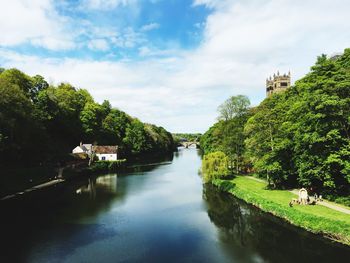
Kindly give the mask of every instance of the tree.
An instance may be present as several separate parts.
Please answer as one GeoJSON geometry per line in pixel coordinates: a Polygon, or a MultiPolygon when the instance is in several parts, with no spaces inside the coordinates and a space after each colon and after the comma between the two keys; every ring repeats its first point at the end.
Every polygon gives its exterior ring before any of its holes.
{"type": "Polygon", "coordinates": [[[247,151],[257,171],[261,176],[265,172],[276,186],[297,186],[312,187],[324,193],[330,193],[340,195],[350,194],[350,183],[348,173],[350,165],[349,157],[350,99],[350,50],[345,50],[343,55],[337,59],[329,59],[324,55],[319,57],[309,73],[283,94],[276,94],[262,102],[254,116],[248,120],[245,129],[247,138],[246,143],[247,151]]]}
{"type": "Polygon", "coordinates": [[[202,169],[203,177],[205,182],[209,182],[215,179],[222,179],[227,178],[230,174],[230,172],[228,168],[228,158],[223,152],[217,151],[219,152],[208,153],[210,154],[205,155],[202,161],[202,169]]]}
{"type": "Polygon", "coordinates": [[[32,85],[33,85],[30,92],[30,95],[33,101],[36,101],[37,99],[37,97],[40,91],[47,89],[49,86],[49,85],[43,77],[39,75],[34,75],[36,76],[32,77],[32,85]]]}
{"type": "Polygon", "coordinates": [[[22,89],[18,85],[11,83],[11,80],[4,78],[6,79],[0,79],[0,130],[0,162],[7,163],[13,163],[21,159],[25,163],[39,158],[42,154],[42,145],[36,145],[40,142],[45,142],[45,138],[42,127],[39,122],[33,116],[34,108],[30,100],[22,89]]]}
{"type": "MultiPolygon", "coordinates": [[[[232,97],[219,107],[219,121],[202,136],[201,144],[206,154],[213,151],[222,150],[229,158],[230,162],[243,153],[242,160],[249,160],[258,175],[265,178],[275,187],[311,187],[324,194],[346,196],[350,195],[350,49],[346,49],[343,55],[336,58],[329,58],[325,55],[320,55],[308,74],[283,93],[274,94],[267,98],[247,115],[245,107],[247,103],[245,99],[232,97]],[[244,126],[244,132],[242,138],[240,127],[244,126]],[[239,142],[244,137],[244,146],[239,142]],[[247,118],[238,118],[243,115],[247,118]]],[[[239,162],[237,158],[236,167],[239,162]]]]}
{"type": "Polygon", "coordinates": [[[102,106],[98,104],[93,102],[88,102],[90,103],[86,103],[83,109],[80,113],[80,119],[82,126],[84,134],[84,139],[88,141],[95,140],[96,140],[101,137],[103,110],[102,106]]]}
{"type": "Polygon", "coordinates": [[[222,104],[218,107],[219,114],[219,118],[220,120],[229,121],[236,117],[240,117],[246,114],[249,108],[250,104],[249,98],[243,95],[239,95],[237,96],[233,96],[228,99],[222,104]]]}
{"type": "Polygon", "coordinates": [[[149,124],[145,124],[136,119],[131,118],[126,113],[112,107],[109,101],[105,100],[102,104],[96,103],[87,90],[74,88],[70,83],[62,83],[57,86],[49,85],[42,76],[38,75],[31,77],[16,69],[0,70],[0,161],[4,164],[10,165],[18,160],[22,164],[34,165],[39,163],[52,162],[65,158],[78,143],[83,140],[87,142],[96,142],[107,145],[119,145],[121,149],[127,148],[127,154],[163,153],[173,149],[174,143],[171,134],[161,127],[149,124]]]}
{"type": "Polygon", "coordinates": [[[290,124],[286,119],[286,115],[290,104],[286,99],[286,94],[276,94],[266,99],[255,109],[255,113],[247,122],[244,129],[246,140],[245,138],[246,155],[254,165],[255,170],[261,177],[265,177],[269,183],[275,186],[280,186],[284,184],[289,180],[295,182],[294,172],[291,168],[291,142],[290,137],[288,134],[288,128],[290,124]]]}
{"type": "Polygon", "coordinates": [[[13,68],[14,69],[10,69],[3,71],[0,75],[0,79],[2,79],[8,83],[13,85],[17,85],[24,93],[29,98],[33,99],[34,93],[34,89],[32,79],[27,75],[17,69],[13,68]]]}
{"type": "Polygon", "coordinates": [[[350,164],[348,152],[350,141],[349,133],[350,123],[350,50],[345,50],[343,55],[338,60],[330,59],[323,55],[318,58],[310,73],[296,83],[295,88],[297,93],[299,94],[297,102],[293,104],[289,116],[293,124],[291,129],[294,135],[295,147],[295,162],[299,177],[298,179],[301,185],[317,187],[327,193],[336,193],[342,195],[350,193],[350,184],[348,170],[350,164]]]}
{"type": "Polygon", "coordinates": [[[248,117],[248,113],[250,102],[247,97],[242,95],[232,96],[221,105],[220,105],[218,109],[219,113],[219,119],[223,121],[222,124],[222,133],[223,137],[222,142],[222,149],[229,158],[231,165],[229,166],[233,169],[235,167],[237,175],[240,172],[241,168],[242,159],[244,151],[244,125],[248,117]]]}
{"type": "Polygon", "coordinates": [[[146,134],[145,128],[143,123],[136,119],[134,119],[127,126],[125,134],[125,138],[123,140],[128,150],[133,154],[139,154],[143,152],[147,152],[150,148],[150,146],[148,143],[147,132],[146,134]]]}
{"type": "Polygon", "coordinates": [[[103,134],[104,139],[101,141],[106,142],[110,142],[114,144],[123,144],[123,139],[125,136],[126,129],[129,124],[130,126],[130,121],[127,115],[123,112],[116,109],[111,109],[107,116],[106,116],[102,122],[103,134]]]}

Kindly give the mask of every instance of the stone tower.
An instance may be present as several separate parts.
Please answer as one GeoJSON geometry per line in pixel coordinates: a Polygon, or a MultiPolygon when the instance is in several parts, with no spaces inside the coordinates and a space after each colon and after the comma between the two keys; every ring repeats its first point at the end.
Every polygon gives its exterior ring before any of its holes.
{"type": "Polygon", "coordinates": [[[271,76],[267,79],[266,80],[266,95],[267,97],[274,93],[276,93],[284,91],[290,87],[291,85],[291,75],[289,71],[288,74],[286,74],[280,75],[278,71],[276,76],[276,74],[274,74],[272,78],[271,76]]]}

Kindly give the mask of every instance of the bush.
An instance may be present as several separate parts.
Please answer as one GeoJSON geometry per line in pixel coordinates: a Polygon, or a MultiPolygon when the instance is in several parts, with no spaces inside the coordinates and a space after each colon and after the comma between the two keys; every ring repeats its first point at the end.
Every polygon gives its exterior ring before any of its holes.
{"type": "Polygon", "coordinates": [[[111,161],[99,161],[95,162],[91,165],[90,170],[93,172],[112,171],[114,171],[119,167],[121,167],[125,165],[126,161],[125,159],[121,159],[123,160],[111,161]]]}

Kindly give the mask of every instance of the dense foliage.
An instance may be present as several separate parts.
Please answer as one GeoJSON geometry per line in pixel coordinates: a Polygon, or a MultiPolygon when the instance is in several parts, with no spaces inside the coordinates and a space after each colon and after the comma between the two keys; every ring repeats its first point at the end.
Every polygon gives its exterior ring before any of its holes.
{"type": "Polygon", "coordinates": [[[96,103],[87,90],[78,89],[67,83],[63,83],[57,86],[49,85],[44,78],[38,75],[31,77],[16,69],[0,70],[0,165],[10,165],[16,162],[24,164],[36,164],[51,161],[61,160],[81,141],[88,143],[96,143],[102,145],[119,145],[126,156],[147,153],[161,153],[173,150],[174,146],[172,135],[163,128],[144,123],[111,106],[109,102],[105,100],[102,104],[96,103]]]}
{"type": "MultiPolygon", "coordinates": [[[[329,194],[345,196],[350,194],[350,49],[346,49],[341,57],[328,58],[324,55],[320,56],[310,72],[303,78],[297,81],[294,86],[283,93],[274,94],[263,101],[258,107],[250,109],[247,120],[243,125],[244,146],[241,163],[249,169],[251,165],[258,175],[267,179],[275,187],[287,187],[303,186],[323,194],[329,194]]],[[[224,140],[228,140],[236,144],[235,138],[238,134],[236,130],[242,128],[240,124],[228,129],[229,135],[225,134],[225,128],[222,119],[212,127],[202,136],[201,145],[207,153],[218,150],[222,150],[228,155],[234,157],[226,148],[224,140]]]]}

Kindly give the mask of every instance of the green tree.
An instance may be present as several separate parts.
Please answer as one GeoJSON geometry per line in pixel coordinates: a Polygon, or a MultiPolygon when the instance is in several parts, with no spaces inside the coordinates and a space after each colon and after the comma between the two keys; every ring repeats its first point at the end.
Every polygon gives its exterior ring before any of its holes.
{"type": "Polygon", "coordinates": [[[43,145],[38,143],[40,142],[45,143],[45,137],[43,134],[42,128],[33,115],[34,108],[30,100],[27,95],[17,84],[13,84],[10,79],[4,78],[6,79],[0,79],[0,130],[0,161],[3,165],[6,163],[13,163],[19,160],[23,160],[24,164],[41,157],[43,145]]]}
{"type": "Polygon", "coordinates": [[[112,107],[109,101],[105,100],[102,104],[96,103],[87,90],[74,88],[70,83],[62,83],[57,86],[49,85],[43,77],[39,75],[31,77],[16,69],[0,70],[0,159],[1,165],[9,165],[19,160],[21,164],[36,164],[44,162],[55,162],[66,157],[81,140],[107,145],[119,145],[121,149],[126,149],[126,154],[162,153],[173,150],[174,142],[171,134],[161,127],[149,124],[145,124],[136,119],[131,118],[126,113],[112,107]]]}
{"type": "Polygon", "coordinates": [[[37,98],[38,95],[40,91],[47,89],[49,86],[49,85],[43,77],[39,75],[34,75],[36,76],[32,77],[32,87],[30,93],[30,97],[31,95],[32,100],[36,102],[37,98]]]}
{"type": "Polygon", "coordinates": [[[204,156],[202,162],[202,170],[203,178],[205,182],[209,182],[215,179],[222,179],[227,178],[230,174],[228,167],[229,160],[227,156],[222,152],[219,151],[217,152],[210,153],[204,156]]]}
{"type": "Polygon", "coordinates": [[[296,83],[295,89],[298,96],[298,100],[291,109],[289,116],[293,125],[291,130],[293,131],[295,146],[295,154],[294,158],[298,173],[300,184],[307,186],[315,186],[329,193],[345,194],[350,192],[349,169],[350,162],[349,155],[349,149],[350,139],[349,135],[350,119],[350,51],[348,48],[338,60],[329,59],[325,56],[320,56],[310,73],[296,83]]]}
{"type": "Polygon", "coordinates": [[[8,83],[13,85],[17,85],[24,93],[26,96],[32,99],[35,95],[35,90],[31,77],[30,77],[19,70],[14,68],[13,69],[9,69],[4,71],[0,74],[0,79],[2,79],[8,83]]]}
{"type": "Polygon", "coordinates": [[[244,135],[243,130],[248,117],[250,101],[247,97],[242,95],[232,96],[221,105],[220,105],[218,109],[219,113],[219,119],[223,121],[222,124],[222,149],[229,158],[230,162],[230,167],[235,169],[237,174],[242,170],[241,166],[244,152],[244,135]]]}
{"type": "Polygon", "coordinates": [[[128,150],[133,154],[139,154],[143,152],[146,152],[151,148],[148,142],[147,134],[145,129],[144,124],[137,119],[134,119],[127,126],[125,134],[125,138],[123,140],[128,150]]]}
{"type": "Polygon", "coordinates": [[[286,99],[286,94],[274,94],[274,95],[266,99],[255,109],[255,113],[247,122],[244,130],[246,137],[245,141],[246,151],[246,155],[254,165],[255,170],[261,177],[265,177],[269,183],[275,186],[280,186],[287,183],[291,184],[295,183],[295,171],[292,170],[291,157],[292,156],[290,135],[288,134],[288,130],[290,123],[286,120],[286,116],[289,105],[289,103],[286,99]]]}
{"type": "Polygon", "coordinates": [[[228,99],[222,104],[218,107],[219,114],[219,118],[220,120],[229,121],[236,117],[240,117],[245,115],[248,111],[250,104],[250,102],[247,96],[242,95],[238,95],[236,96],[232,96],[228,99]]]}
{"type": "Polygon", "coordinates": [[[123,112],[116,109],[111,109],[107,116],[106,116],[102,122],[102,126],[104,134],[104,139],[101,141],[106,142],[110,142],[114,144],[119,144],[119,145],[123,144],[123,139],[125,136],[126,129],[129,124],[130,126],[130,121],[127,115],[123,112]]]}
{"type": "Polygon", "coordinates": [[[91,141],[95,139],[95,140],[99,138],[101,133],[101,127],[103,115],[103,110],[102,106],[97,103],[91,102],[87,103],[86,103],[83,109],[80,113],[80,119],[82,126],[84,134],[84,139],[88,141],[91,141]]]}

